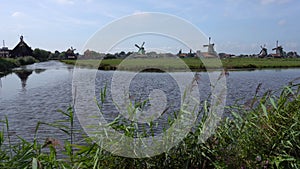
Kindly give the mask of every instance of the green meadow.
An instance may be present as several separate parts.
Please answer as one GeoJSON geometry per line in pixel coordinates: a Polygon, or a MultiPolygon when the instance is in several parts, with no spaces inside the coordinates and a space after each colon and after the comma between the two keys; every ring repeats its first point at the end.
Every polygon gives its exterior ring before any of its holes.
{"type": "Polygon", "coordinates": [[[259,58],[238,58],[214,59],[209,59],[187,58],[181,59],[167,58],[136,58],[134,59],[128,59],[124,60],[120,59],[105,59],[101,60],[63,60],[61,61],[67,64],[71,64],[83,67],[96,68],[103,70],[132,70],[130,71],[138,70],[144,68],[159,68],[164,70],[179,71],[183,70],[187,67],[182,63],[184,63],[193,71],[202,71],[206,69],[214,68],[235,69],[253,69],[276,68],[291,68],[300,67],[300,58],[281,58],[283,59],[275,58],[267,58],[263,59],[259,58]]]}

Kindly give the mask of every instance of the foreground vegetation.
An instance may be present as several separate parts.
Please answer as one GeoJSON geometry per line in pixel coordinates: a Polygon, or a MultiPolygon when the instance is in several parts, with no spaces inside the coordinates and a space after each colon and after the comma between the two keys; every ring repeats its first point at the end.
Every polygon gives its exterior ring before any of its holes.
{"type": "MultiPolygon", "coordinates": [[[[204,114],[202,121],[196,126],[194,131],[191,131],[181,143],[167,152],[150,158],[135,159],[116,156],[102,149],[88,138],[84,138],[85,143],[81,145],[77,145],[73,143],[74,134],[74,113],[71,107],[65,112],[59,111],[67,117],[67,121],[59,121],[53,124],[39,123],[37,124],[35,136],[32,143],[20,138],[19,144],[14,145],[10,144],[9,127],[8,119],[3,119],[3,129],[0,133],[0,168],[31,168],[35,169],[42,168],[144,168],[185,168],[189,169],[212,168],[300,168],[300,85],[291,85],[285,88],[279,93],[270,91],[266,93],[261,97],[256,96],[246,105],[237,105],[232,107],[228,107],[227,111],[231,113],[231,117],[224,118],[216,130],[216,133],[203,143],[198,142],[202,126],[209,108],[209,104],[204,104],[204,108],[200,113],[204,114]],[[44,142],[40,143],[38,140],[38,130],[40,125],[48,125],[59,128],[66,133],[66,137],[71,138],[64,142],[63,148],[58,149],[59,143],[54,139],[48,139],[44,142]],[[63,157],[57,156],[57,151],[62,151],[63,157]],[[3,143],[8,141],[8,145],[3,143]]],[[[115,129],[123,131],[129,135],[137,129],[132,126],[116,125],[118,123],[113,123],[115,129]]],[[[101,99],[100,105],[105,102],[105,92],[102,92],[101,99]]]]}
{"type": "Polygon", "coordinates": [[[9,71],[14,68],[24,65],[32,64],[38,61],[33,57],[31,56],[24,56],[26,57],[15,58],[17,59],[9,58],[0,58],[0,75],[2,71],[3,74],[9,71]]]}
{"type": "MultiPolygon", "coordinates": [[[[124,60],[120,59],[106,59],[102,60],[99,66],[99,60],[77,60],[77,64],[75,60],[63,60],[61,61],[67,64],[75,64],[75,63],[79,66],[85,67],[96,68],[103,70],[116,70],[114,69],[123,70],[136,70],[140,68],[144,68],[145,66],[152,67],[159,67],[166,70],[178,70],[182,69],[182,65],[178,63],[175,59],[167,58],[152,58],[154,59],[146,58],[138,58],[134,59],[129,59],[125,66],[120,66],[120,63],[124,60]]],[[[221,59],[222,64],[225,69],[251,69],[274,68],[283,68],[300,67],[300,58],[286,58],[282,59],[274,58],[267,58],[263,59],[259,58],[228,58],[226,59],[221,59]]],[[[209,65],[203,65],[200,59],[196,58],[185,58],[181,60],[184,61],[188,65],[191,70],[196,71],[201,71],[207,68],[212,68],[219,67],[213,64],[209,65]]],[[[209,62],[214,62],[215,59],[204,59],[209,62]]]]}

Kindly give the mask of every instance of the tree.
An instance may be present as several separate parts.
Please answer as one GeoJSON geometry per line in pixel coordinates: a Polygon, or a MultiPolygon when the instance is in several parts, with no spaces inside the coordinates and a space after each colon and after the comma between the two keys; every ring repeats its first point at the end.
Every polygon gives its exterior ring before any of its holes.
{"type": "Polygon", "coordinates": [[[37,48],[35,49],[34,49],[33,53],[33,57],[39,60],[40,61],[44,61],[48,60],[49,57],[51,53],[52,52],[41,49],[37,48]]]}
{"type": "Polygon", "coordinates": [[[62,52],[60,53],[58,58],[61,59],[66,59],[66,52],[62,52]]]}

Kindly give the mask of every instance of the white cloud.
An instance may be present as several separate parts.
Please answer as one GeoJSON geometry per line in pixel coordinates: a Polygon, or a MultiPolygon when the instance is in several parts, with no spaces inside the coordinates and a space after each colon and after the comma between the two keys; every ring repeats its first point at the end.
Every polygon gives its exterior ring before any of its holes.
{"type": "Polygon", "coordinates": [[[141,14],[145,13],[139,10],[135,10],[133,13],[133,15],[141,14]]]}
{"type": "Polygon", "coordinates": [[[285,46],[286,51],[292,51],[290,50],[295,51],[299,50],[300,46],[300,44],[296,42],[287,42],[286,41],[285,46]]]}
{"type": "Polygon", "coordinates": [[[278,25],[285,25],[286,24],[286,20],[284,19],[282,19],[278,21],[278,25]]]}
{"type": "Polygon", "coordinates": [[[267,5],[275,3],[280,4],[282,4],[290,2],[292,0],[260,0],[260,3],[263,5],[267,5]]]}
{"type": "Polygon", "coordinates": [[[118,17],[112,12],[108,12],[104,10],[103,9],[102,13],[104,16],[110,18],[115,19],[120,18],[118,17]]]}
{"type": "Polygon", "coordinates": [[[261,0],[261,4],[266,5],[270,4],[275,2],[277,0],[261,0]]]}
{"type": "Polygon", "coordinates": [[[24,15],[22,12],[17,11],[13,13],[12,14],[11,16],[15,18],[20,17],[24,15]]]}
{"type": "Polygon", "coordinates": [[[88,20],[84,19],[82,19],[71,17],[66,16],[64,17],[58,18],[57,21],[70,24],[83,25],[93,25],[97,24],[97,21],[88,20]]]}
{"type": "Polygon", "coordinates": [[[71,5],[75,3],[74,2],[73,0],[55,0],[57,3],[62,4],[67,4],[71,5]]]}

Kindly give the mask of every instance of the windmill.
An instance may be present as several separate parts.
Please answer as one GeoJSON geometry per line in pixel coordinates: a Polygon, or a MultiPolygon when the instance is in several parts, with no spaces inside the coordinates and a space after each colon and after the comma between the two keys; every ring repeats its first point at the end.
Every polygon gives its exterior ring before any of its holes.
{"type": "Polygon", "coordinates": [[[211,37],[209,37],[209,41],[208,45],[203,45],[203,47],[208,47],[208,53],[213,54],[215,54],[216,53],[214,49],[214,45],[216,44],[212,43],[211,45],[211,37]]]}
{"type": "Polygon", "coordinates": [[[70,48],[73,53],[75,53],[73,52],[77,49],[74,49],[71,45],[71,48],[70,48]]]}
{"type": "Polygon", "coordinates": [[[143,42],[141,46],[138,46],[136,43],[135,45],[139,50],[138,49],[138,54],[140,54],[144,55],[145,54],[145,50],[143,46],[144,46],[145,42],[143,42]]]}
{"type": "Polygon", "coordinates": [[[260,46],[261,48],[261,50],[258,56],[261,58],[263,58],[267,56],[268,55],[266,46],[264,43],[264,46],[260,46]]]}
{"type": "Polygon", "coordinates": [[[77,57],[75,53],[73,52],[77,49],[74,49],[71,45],[71,49],[70,47],[66,52],[66,57],[69,59],[76,59],[77,57]]]}
{"type": "Polygon", "coordinates": [[[275,50],[276,52],[277,53],[272,55],[275,57],[283,57],[283,47],[278,45],[278,39],[276,42],[276,47],[271,50],[275,50]]]}
{"type": "Polygon", "coordinates": [[[211,42],[211,37],[209,37],[209,41],[208,45],[203,45],[203,47],[207,47],[208,49],[208,51],[207,52],[203,52],[202,55],[203,57],[208,58],[212,58],[219,57],[217,53],[214,49],[214,45],[216,44],[212,43],[211,42]]]}

